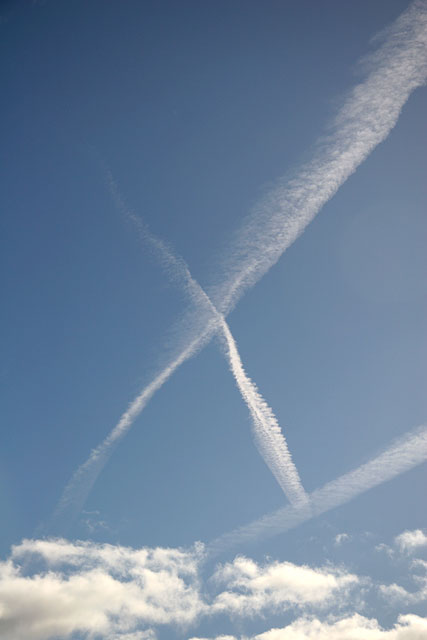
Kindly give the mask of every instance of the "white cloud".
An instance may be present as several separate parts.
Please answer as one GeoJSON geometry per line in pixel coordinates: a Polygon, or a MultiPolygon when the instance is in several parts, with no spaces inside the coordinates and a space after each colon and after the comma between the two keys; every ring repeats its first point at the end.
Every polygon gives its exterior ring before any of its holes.
{"type": "Polygon", "coordinates": [[[134,549],[117,545],[57,539],[53,540],[25,540],[13,547],[9,558],[0,564],[0,637],[9,640],[49,640],[57,637],[68,638],[77,633],[86,639],[100,636],[109,640],[152,640],[159,625],[187,627],[196,623],[201,617],[222,614],[241,618],[297,606],[304,611],[331,605],[336,609],[346,601],[351,588],[362,584],[358,577],[333,567],[313,568],[285,562],[271,562],[261,565],[248,558],[239,557],[215,570],[212,580],[202,585],[201,570],[205,554],[203,545],[199,544],[188,550],[165,548],[148,548],[134,549]]]}
{"type": "Polygon", "coordinates": [[[194,637],[189,640],[236,640],[235,636],[225,635],[216,636],[216,637],[217,638],[213,639],[194,637]]]}
{"type": "Polygon", "coordinates": [[[380,552],[387,554],[390,558],[394,556],[395,551],[388,545],[384,543],[379,543],[379,544],[375,546],[375,551],[380,552]]]}
{"type": "MultiPolygon", "coordinates": [[[[317,619],[300,618],[291,624],[281,629],[273,629],[253,637],[252,640],[424,640],[427,636],[427,619],[414,615],[408,615],[400,616],[393,628],[387,630],[381,627],[377,620],[364,617],[358,614],[331,622],[323,622],[317,619]]],[[[237,640],[237,638],[226,636],[227,640],[237,640]]],[[[214,640],[223,640],[225,636],[219,636],[214,640]]],[[[200,638],[193,638],[190,640],[207,640],[200,638]]]]}
{"type": "Polygon", "coordinates": [[[11,558],[0,564],[0,636],[9,640],[43,640],[58,636],[67,637],[74,633],[99,634],[110,639],[137,640],[153,637],[151,625],[166,624],[186,625],[193,622],[206,608],[199,591],[198,566],[203,553],[200,547],[187,551],[176,549],[132,549],[124,547],[83,542],[72,543],[65,540],[27,540],[13,548],[11,558]]]}
{"type": "Polygon", "coordinates": [[[325,606],[333,599],[335,606],[346,599],[350,588],[360,583],[358,577],[333,568],[312,568],[303,565],[299,566],[288,562],[272,563],[261,566],[250,559],[243,557],[238,557],[234,561],[219,568],[214,575],[215,581],[226,584],[226,590],[219,594],[212,605],[213,611],[223,611],[235,615],[247,616],[256,614],[266,609],[283,609],[287,607],[300,606],[325,606]]]}
{"type": "Polygon", "coordinates": [[[156,640],[157,637],[153,629],[148,629],[143,631],[138,631],[131,633],[120,634],[120,635],[112,638],[111,640],[126,640],[156,640]]]}
{"type": "Polygon", "coordinates": [[[400,585],[395,583],[388,585],[380,585],[379,589],[381,594],[389,603],[393,603],[399,606],[406,605],[411,605],[426,601],[427,601],[427,576],[422,576],[414,575],[412,578],[418,588],[414,591],[410,591],[400,585]]]}
{"type": "Polygon", "coordinates": [[[334,542],[336,546],[340,546],[341,545],[345,542],[349,541],[351,537],[349,534],[345,533],[340,533],[335,536],[334,542]]]}
{"type": "Polygon", "coordinates": [[[411,531],[409,530],[402,533],[395,538],[394,542],[399,548],[403,552],[411,552],[421,547],[427,547],[427,536],[421,529],[417,529],[411,531]]]}
{"type": "MultiPolygon", "coordinates": [[[[427,600],[427,562],[421,558],[407,559],[409,561],[408,574],[414,584],[414,588],[410,590],[398,584],[394,583],[387,585],[379,585],[379,593],[389,602],[399,606],[416,604],[427,600]]],[[[395,541],[404,551],[409,548],[409,551],[422,546],[422,533],[419,529],[414,531],[406,531],[395,538],[395,541]]]]}

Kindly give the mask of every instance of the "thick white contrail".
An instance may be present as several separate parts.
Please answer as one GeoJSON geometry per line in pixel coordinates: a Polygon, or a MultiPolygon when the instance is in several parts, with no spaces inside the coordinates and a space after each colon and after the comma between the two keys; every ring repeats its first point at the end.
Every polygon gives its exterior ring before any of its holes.
{"type": "Polygon", "coordinates": [[[291,505],[280,509],[253,522],[221,536],[207,546],[208,554],[211,557],[242,544],[270,537],[289,530],[310,519],[348,502],[357,496],[372,488],[392,479],[402,473],[411,469],[427,460],[427,427],[423,425],[401,437],[382,453],[356,469],[326,484],[322,488],[314,490],[309,496],[310,500],[307,506],[296,507],[291,505]]]}
{"type": "Polygon", "coordinates": [[[296,506],[307,505],[308,497],[303,487],[283,434],[272,410],[260,394],[256,386],[246,373],[239,355],[236,344],[225,319],[221,316],[222,331],[226,342],[226,350],[230,367],[243,398],[250,410],[253,419],[255,440],[257,447],[263,458],[291,503],[296,506]]]}
{"type": "MultiPolygon", "coordinates": [[[[384,140],[395,125],[402,109],[412,91],[425,83],[427,76],[427,3],[423,0],[416,0],[388,30],[385,40],[376,53],[365,64],[369,62],[371,69],[366,79],[352,90],[338,114],[330,133],[319,142],[310,162],[304,165],[287,182],[283,179],[257,207],[231,247],[230,256],[222,266],[223,276],[216,274],[216,284],[208,289],[209,296],[218,311],[226,316],[238,301],[248,287],[253,286],[277,261],[282,254],[297,238],[324,205],[378,144],[384,140]]],[[[122,438],[153,395],[182,363],[200,350],[218,330],[218,325],[211,317],[203,328],[197,327],[192,336],[186,338],[181,350],[134,400],[105,441],[91,453],[91,458],[77,472],[61,498],[56,514],[63,512],[71,497],[82,473],[87,474],[93,484],[106,459],[107,451],[122,438]]],[[[89,482],[82,490],[81,505],[92,486],[89,482]]]]}
{"type": "Polygon", "coordinates": [[[377,52],[364,62],[371,70],[365,81],[357,85],[349,94],[333,123],[329,133],[319,140],[311,160],[297,169],[289,179],[283,178],[254,209],[250,218],[237,233],[222,264],[222,274],[215,273],[215,284],[206,291],[218,310],[227,315],[248,288],[252,287],[276,262],[287,248],[294,242],[325,204],[379,143],[383,141],[394,127],[404,105],[413,91],[427,81],[427,0],[417,0],[387,29],[384,42],[377,52]]]}

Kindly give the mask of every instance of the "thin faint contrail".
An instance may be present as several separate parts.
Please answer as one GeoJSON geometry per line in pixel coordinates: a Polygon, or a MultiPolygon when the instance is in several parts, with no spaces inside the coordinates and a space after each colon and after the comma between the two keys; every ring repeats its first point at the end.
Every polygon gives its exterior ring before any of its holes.
{"type": "MultiPolygon", "coordinates": [[[[223,315],[219,313],[201,286],[192,276],[187,265],[183,259],[178,257],[159,239],[145,229],[143,233],[145,239],[154,247],[162,262],[185,289],[198,308],[206,309],[212,315],[213,321],[225,339],[225,352],[230,368],[240,392],[250,411],[253,422],[253,431],[257,448],[278,482],[291,504],[298,505],[306,504],[308,499],[284,436],[272,410],[259,392],[255,384],[246,373],[234,338],[223,315]]],[[[142,221],[132,212],[129,216],[137,223],[142,221]]],[[[117,195],[117,189],[113,183],[117,195]]]]}
{"type": "Polygon", "coordinates": [[[411,469],[427,460],[427,427],[423,425],[407,433],[396,441],[382,453],[356,469],[326,484],[322,488],[314,490],[309,496],[310,500],[307,506],[296,507],[291,505],[280,509],[253,522],[221,536],[207,545],[207,552],[210,557],[231,549],[239,545],[270,537],[287,531],[315,517],[344,504],[366,491],[387,481],[411,469]]]}
{"type": "MultiPolygon", "coordinates": [[[[223,275],[216,276],[217,283],[208,289],[208,294],[217,310],[226,317],[246,290],[253,285],[274,265],[285,250],[294,242],[324,205],[378,144],[384,140],[395,125],[402,109],[413,90],[425,83],[427,76],[427,4],[422,0],[416,0],[396,21],[388,30],[384,41],[375,54],[364,62],[372,67],[366,79],[353,89],[341,108],[329,134],[320,140],[313,154],[313,159],[300,167],[289,181],[282,180],[256,208],[231,247],[230,255],[222,267],[223,275]]],[[[200,350],[218,330],[216,322],[210,318],[203,328],[197,327],[192,336],[187,338],[181,350],[140,394],[134,399],[113,430],[100,446],[93,450],[90,458],[75,474],[76,481],[83,472],[89,478],[79,501],[82,505],[113,446],[122,438],[153,395],[182,363],[200,350]]],[[[63,512],[74,490],[73,479],[64,492],[55,514],[63,512]]]]}

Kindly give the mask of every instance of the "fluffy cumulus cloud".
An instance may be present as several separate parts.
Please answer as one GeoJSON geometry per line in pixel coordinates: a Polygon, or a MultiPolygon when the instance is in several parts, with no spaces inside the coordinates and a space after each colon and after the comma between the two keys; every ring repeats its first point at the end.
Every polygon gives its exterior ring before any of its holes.
{"type": "Polygon", "coordinates": [[[76,632],[90,636],[100,635],[104,638],[126,640],[144,640],[153,636],[149,626],[169,623],[181,625],[192,623],[205,607],[199,594],[198,567],[202,553],[199,547],[187,552],[177,549],[144,549],[136,550],[118,546],[66,541],[27,540],[12,549],[11,557],[0,565],[0,637],[10,640],[42,640],[59,636],[65,638],[76,632]],[[143,626],[146,631],[138,631],[143,626]]]}
{"type": "MultiPolygon", "coordinates": [[[[427,636],[427,619],[414,615],[400,616],[393,628],[386,630],[374,619],[369,619],[357,614],[334,621],[323,622],[315,618],[301,618],[281,629],[273,629],[252,637],[252,640],[425,640],[427,636]]],[[[238,640],[232,636],[219,636],[214,640],[238,640]]],[[[200,638],[193,638],[190,640],[207,640],[200,638]]],[[[248,638],[241,638],[241,640],[251,640],[248,638]]]]}
{"type": "Polygon", "coordinates": [[[407,580],[412,581],[412,588],[408,588],[396,583],[388,584],[380,584],[378,587],[379,594],[390,604],[399,607],[418,604],[427,601],[427,561],[421,558],[414,558],[413,554],[423,548],[427,547],[427,537],[421,529],[409,530],[403,532],[394,538],[394,543],[393,547],[383,544],[377,545],[376,550],[383,551],[392,558],[398,557],[400,562],[407,561],[407,580]]]}
{"type": "Polygon", "coordinates": [[[215,581],[225,585],[225,590],[218,595],[212,605],[212,610],[247,616],[255,615],[266,609],[282,609],[297,606],[326,606],[333,597],[335,605],[346,599],[350,589],[359,583],[358,577],[329,567],[325,569],[319,568],[314,569],[307,566],[300,566],[287,562],[274,562],[262,566],[245,557],[238,557],[234,561],[219,568],[214,575],[215,581]]]}
{"type": "Polygon", "coordinates": [[[395,539],[395,543],[402,552],[411,552],[418,549],[422,547],[427,547],[427,535],[420,529],[409,531],[405,531],[399,535],[395,539]]]}
{"type": "MultiPolygon", "coordinates": [[[[331,565],[319,567],[272,561],[261,563],[242,556],[217,567],[209,575],[204,546],[196,543],[192,549],[152,548],[134,549],[117,545],[56,539],[52,540],[25,540],[13,547],[9,558],[0,563],[0,637],[9,640],[37,640],[70,639],[77,634],[83,638],[114,640],[154,640],[162,625],[171,625],[189,637],[201,620],[225,615],[243,621],[253,617],[293,610],[297,619],[286,627],[268,630],[252,640],[419,640],[427,638],[427,619],[412,615],[400,616],[392,628],[384,630],[377,621],[354,613],[355,603],[371,589],[402,611],[402,605],[418,604],[427,597],[427,561],[403,554],[412,569],[411,575],[414,585],[411,591],[397,584],[378,585],[331,565]]],[[[418,532],[405,532],[396,539],[403,549],[420,547],[418,532]],[[415,545],[406,541],[414,539],[418,541],[415,545]]],[[[218,636],[217,640],[236,640],[231,636],[218,636]]]]}
{"type": "Polygon", "coordinates": [[[427,601],[427,562],[421,559],[416,559],[411,562],[411,576],[414,586],[410,591],[399,584],[394,583],[387,585],[380,585],[379,590],[381,594],[390,604],[394,603],[398,606],[416,604],[427,601]]]}
{"type": "Polygon", "coordinates": [[[340,533],[335,536],[334,542],[336,546],[339,546],[346,542],[348,542],[351,538],[352,537],[348,534],[346,533],[340,533]]]}
{"type": "Polygon", "coordinates": [[[203,545],[196,545],[190,550],[159,548],[132,549],[122,546],[58,540],[26,540],[13,548],[10,557],[0,564],[0,637],[9,640],[46,640],[59,637],[68,638],[77,633],[82,637],[115,640],[152,640],[159,625],[169,624],[187,629],[203,616],[212,616],[218,613],[244,617],[270,610],[298,607],[307,613],[309,608],[323,606],[333,601],[335,605],[344,600],[349,589],[358,583],[357,577],[331,567],[316,569],[287,562],[259,565],[250,559],[241,557],[216,569],[212,579],[202,586],[201,576],[204,557],[203,545]]]}

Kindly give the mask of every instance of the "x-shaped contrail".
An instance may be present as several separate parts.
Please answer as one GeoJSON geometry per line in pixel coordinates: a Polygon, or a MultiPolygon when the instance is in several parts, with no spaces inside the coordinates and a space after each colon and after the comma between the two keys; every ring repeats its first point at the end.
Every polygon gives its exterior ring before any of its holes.
{"type": "MultiPolygon", "coordinates": [[[[427,8],[424,0],[416,0],[388,30],[386,40],[371,59],[371,71],[365,81],[355,87],[344,103],[328,135],[321,140],[316,148],[311,161],[301,167],[288,182],[281,181],[259,205],[241,231],[238,242],[233,245],[230,259],[223,264],[224,275],[219,284],[206,290],[212,305],[224,319],[246,290],[257,282],[271,267],[304,230],[323,206],[379,143],[384,140],[396,123],[403,106],[414,89],[425,83],[427,75],[427,8]]],[[[220,330],[225,334],[224,325],[219,328],[218,317],[211,317],[205,326],[197,329],[179,353],[141,392],[129,406],[108,436],[90,455],[87,461],[78,469],[65,489],[53,518],[62,517],[81,508],[97,477],[118,443],[154,394],[183,362],[196,353],[220,330]]],[[[301,506],[291,507],[301,514],[313,509],[313,493],[308,503],[304,498],[301,506]]],[[[330,487],[332,494],[340,489],[331,482],[330,487]]]]}

